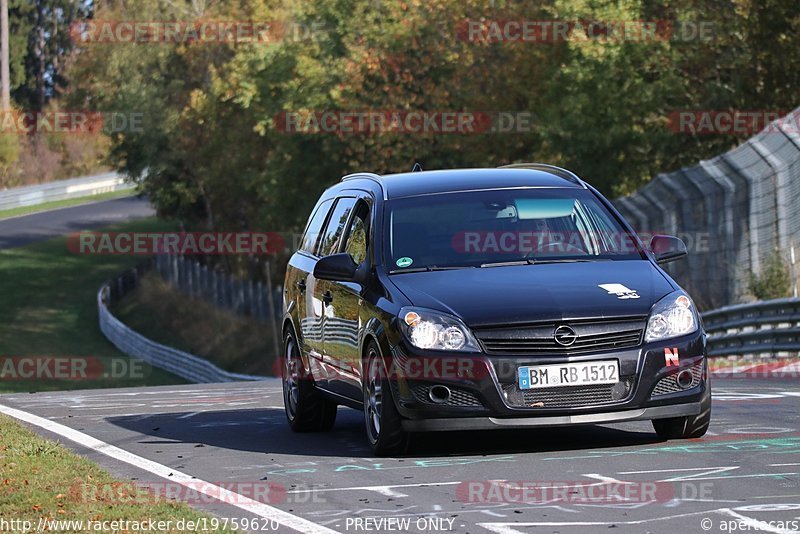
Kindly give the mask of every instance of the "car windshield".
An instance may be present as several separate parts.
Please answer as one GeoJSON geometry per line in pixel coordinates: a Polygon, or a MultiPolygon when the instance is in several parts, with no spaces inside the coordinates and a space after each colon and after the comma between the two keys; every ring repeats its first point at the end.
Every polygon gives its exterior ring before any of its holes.
{"type": "Polygon", "coordinates": [[[395,199],[386,203],[386,222],[387,261],[391,272],[463,267],[487,267],[518,263],[559,262],[643,259],[634,238],[589,190],[568,188],[531,188],[450,193],[395,199]]]}

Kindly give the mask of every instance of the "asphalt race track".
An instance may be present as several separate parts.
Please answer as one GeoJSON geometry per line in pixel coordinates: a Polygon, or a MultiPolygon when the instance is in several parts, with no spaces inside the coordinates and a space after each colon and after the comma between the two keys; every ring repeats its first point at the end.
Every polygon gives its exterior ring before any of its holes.
{"type": "MultiPolygon", "coordinates": [[[[270,487],[269,506],[322,526],[321,532],[417,532],[520,533],[627,532],[684,533],[736,531],[796,533],[800,516],[800,385],[795,378],[714,379],[713,421],[709,433],[701,440],[660,442],[648,422],[542,430],[430,434],[418,436],[409,456],[394,458],[373,458],[366,444],[361,413],[342,407],[334,430],[326,434],[292,434],[285,422],[279,381],[7,395],[0,397],[0,405],[35,414],[192,477],[228,488],[236,495],[254,496],[257,488],[270,487]],[[569,488],[567,493],[509,491],[521,488],[569,488]]],[[[39,433],[56,438],[120,476],[135,479],[137,484],[164,487],[165,479],[34,426],[39,433]]],[[[224,503],[195,497],[191,502],[224,518],[262,518],[235,506],[229,493],[224,503]]],[[[290,531],[286,524],[266,520],[250,530],[290,531]]]]}
{"type": "Polygon", "coordinates": [[[116,199],[51,210],[0,220],[0,249],[22,246],[29,243],[83,230],[94,229],[138,218],[154,216],[155,212],[147,199],[136,196],[130,196],[116,199]]]}

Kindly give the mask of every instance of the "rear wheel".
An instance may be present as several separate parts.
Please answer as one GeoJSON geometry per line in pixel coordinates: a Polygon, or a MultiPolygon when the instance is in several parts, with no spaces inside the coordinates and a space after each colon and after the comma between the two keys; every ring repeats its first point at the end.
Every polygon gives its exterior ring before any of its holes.
{"type": "Polygon", "coordinates": [[[337,412],[337,405],[322,396],[319,392],[315,390],[312,378],[303,366],[296,340],[292,332],[287,332],[284,342],[284,360],[282,368],[283,396],[287,420],[293,431],[300,432],[329,431],[335,423],[337,412]]]}
{"type": "Polygon", "coordinates": [[[374,453],[379,456],[384,456],[404,453],[408,449],[409,439],[409,434],[402,429],[402,419],[395,406],[390,383],[386,376],[385,367],[376,345],[372,342],[368,348],[365,378],[363,385],[365,420],[368,440],[374,453]]]}

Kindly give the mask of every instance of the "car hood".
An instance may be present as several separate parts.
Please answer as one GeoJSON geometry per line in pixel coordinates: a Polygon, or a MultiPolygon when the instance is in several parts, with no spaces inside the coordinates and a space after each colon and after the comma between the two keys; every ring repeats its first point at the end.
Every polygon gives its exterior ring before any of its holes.
{"type": "Polygon", "coordinates": [[[398,274],[391,275],[390,279],[415,306],[447,311],[462,318],[469,327],[545,321],[647,315],[654,303],[674,289],[662,273],[646,260],[626,260],[524,265],[398,274]],[[625,289],[634,291],[626,294],[625,289]]]}

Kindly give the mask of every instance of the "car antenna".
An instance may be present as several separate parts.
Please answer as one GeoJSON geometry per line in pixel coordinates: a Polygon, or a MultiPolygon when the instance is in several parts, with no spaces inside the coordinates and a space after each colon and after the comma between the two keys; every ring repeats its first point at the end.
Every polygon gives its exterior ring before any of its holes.
{"type": "Polygon", "coordinates": [[[411,172],[419,172],[423,171],[423,169],[420,163],[416,161],[413,167],[411,172]]]}

